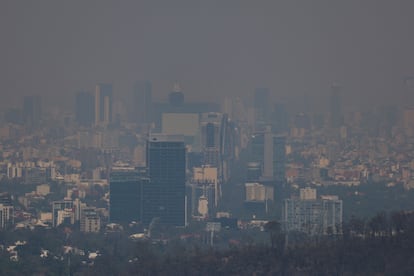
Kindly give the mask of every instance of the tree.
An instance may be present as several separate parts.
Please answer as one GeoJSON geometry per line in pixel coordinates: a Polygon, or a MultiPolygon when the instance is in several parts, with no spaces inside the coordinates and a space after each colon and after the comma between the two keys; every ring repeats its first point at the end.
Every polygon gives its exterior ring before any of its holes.
{"type": "Polygon", "coordinates": [[[281,229],[281,225],[279,222],[275,221],[269,221],[269,222],[265,224],[264,229],[265,227],[265,231],[269,232],[270,235],[271,247],[276,249],[278,241],[281,237],[282,233],[281,229]]]}

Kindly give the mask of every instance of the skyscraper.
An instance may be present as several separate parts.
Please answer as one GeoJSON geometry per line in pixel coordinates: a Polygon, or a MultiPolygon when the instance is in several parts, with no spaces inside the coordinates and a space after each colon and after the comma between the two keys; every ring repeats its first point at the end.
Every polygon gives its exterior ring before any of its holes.
{"type": "Polygon", "coordinates": [[[211,112],[209,113],[203,113],[200,120],[201,134],[201,146],[204,158],[204,164],[213,166],[219,168],[220,164],[221,155],[220,157],[221,144],[222,124],[223,115],[220,113],[215,113],[211,112]]]}
{"type": "Polygon", "coordinates": [[[110,175],[110,201],[109,216],[111,222],[122,223],[129,223],[132,221],[142,221],[143,209],[143,193],[144,185],[148,185],[149,180],[145,177],[142,177],[137,171],[132,168],[123,168],[121,169],[114,169],[110,175]]]}
{"type": "Polygon", "coordinates": [[[112,122],[112,114],[113,94],[112,96],[113,89],[112,84],[97,84],[95,92],[95,125],[102,125],[106,126],[112,122]]]}
{"type": "Polygon", "coordinates": [[[277,135],[273,136],[273,177],[277,184],[284,184],[286,179],[285,173],[286,169],[286,137],[283,135],[277,135]]]}
{"type": "Polygon", "coordinates": [[[330,108],[330,112],[331,120],[330,120],[332,129],[333,128],[340,128],[343,122],[342,117],[341,105],[340,90],[340,86],[338,85],[333,85],[331,88],[330,108]]]}
{"type": "Polygon", "coordinates": [[[13,226],[14,222],[14,207],[12,203],[11,196],[7,193],[1,193],[0,196],[0,229],[4,229],[13,226]]]}
{"type": "Polygon", "coordinates": [[[277,134],[284,133],[288,131],[289,120],[289,116],[284,103],[279,103],[274,104],[274,109],[271,116],[272,118],[272,131],[277,134]]]}
{"type": "Polygon", "coordinates": [[[150,223],[154,218],[159,218],[161,223],[176,226],[185,226],[185,193],[186,171],[186,150],[182,136],[174,135],[151,134],[147,143],[147,167],[149,171],[150,184],[144,187],[144,192],[145,196],[144,203],[144,215],[143,219],[144,223],[150,223]]]}
{"type": "Polygon", "coordinates": [[[92,94],[88,92],[84,91],[83,91],[76,93],[75,111],[76,121],[79,125],[84,126],[90,126],[93,124],[94,120],[94,98],[92,94]]]}
{"type": "Polygon", "coordinates": [[[132,109],[130,113],[132,116],[131,121],[140,124],[148,124],[152,122],[152,85],[150,81],[138,81],[134,84],[133,93],[133,104],[132,109]]]}
{"type": "Polygon", "coordinates": [[[40,96],[35,95],[37,96],[25,96],[23,100],[23,116],[24,122],[28,125],[26,126],[34,127],[39,125],[41,120],[41,100],[40,96]]]}
{"type": "Polygon", "coordinates": [[[254,100],[255,120],[257,128],[258,129],[259,129],[268,123],[270,115],[270,103],[269,92],[268,88],[256,88],[254,92],[254,100]]]}
{"type": "MultiPolygon", "coordinates": [[[[285,180],[285,172],[286,158],[285,149],[286,139],[284,135],[276,135],[271,132],[270,129],[268,129],[262,132],[258,132],[253,135],[250,146],[250,157],[251,165],[257,164],[256,167],[256,171],[260,171],[260,174],[264,180],[274,180],[276,184],[283,184],[285,180]]],[[[249,168],[253,170],[253,167],[249,168]]]]}

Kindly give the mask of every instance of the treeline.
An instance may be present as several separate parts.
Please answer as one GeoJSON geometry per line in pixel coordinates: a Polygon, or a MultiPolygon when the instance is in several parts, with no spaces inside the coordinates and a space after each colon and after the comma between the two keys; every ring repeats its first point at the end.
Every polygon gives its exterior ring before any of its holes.
{"type": "MultiPolygon", "coordinates": [[[[285,234],[278,222],[270,222],[265,229],[269,232],[269,245],[252,245],[230,248],[224,251],[188,249],[178,247],[158,257],[150,248],[136,262],[126,263],[113,272],[119,275],[180,275],[414,275],[414,258],[412,252],[414,252],[414,213],[408,212],[396,212],[388,213],[382,212],[369,219],[353,218],[343,225],[343,234],[339,236],[307,237],[297,233],[285,234]]],[[[108,259],[102,258],[96,266],[89,268],[85,275],[109,272],[105,269],[110,261],[108,255],[108,259]]]]}
{"type": "MultiPolygon", "coordinates": [[[[65,229],[39,230],[26,233],[11,233],[16,239],[28,234],[28,244],[19,250],[20,258],[18,262],[9,261],[7,252],[2,251],[0,261],[1,275],[414,275],[414,214],[409,212],[398,212],[388,213],[382,212],[369,219],[352,218],[342,228],[344,233],[338,236],[330,235],[319,237],[307,237],[299,233],[284,233],[278,222],[270,222],[265,228],[269,236],[269,244],[257,244],[253,243],[246,245],[230,244],[227,250],[217,250],[213,248],[203,248],[178,240],[171,241],[167,244],[148,241],[133,242],[121,233],[113,233],[106,235],[84,235],[77,233],[70,233],[65,229]],[[99,256],[92,260],[88,260],[86,251],[84,256],[73,253],[62,254],[61,247],[68,244],[92,251],[99,251],[99,256]],[[39,258],[39,248],[46,247],[55,253],[45,258],[39,258]]],[[[1,238],[12,238],[3,232],[1,238]]]]}

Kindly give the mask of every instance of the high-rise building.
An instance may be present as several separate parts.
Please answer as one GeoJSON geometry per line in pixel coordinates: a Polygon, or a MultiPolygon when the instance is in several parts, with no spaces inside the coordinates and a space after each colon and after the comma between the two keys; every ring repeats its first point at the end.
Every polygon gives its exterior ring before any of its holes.
{"type": "Polygon", "coordinates": [[[10,195],[6,193],[2,193],[1,195],[0,193],[0,229],[3,229],[8,228],[14,224],[14,207],[12,203],[11,197],[10,195]]]}
{"type": "Polygon", "coordinates": [[[143,176],[137,171],[132,168],[119,168],[112,171],[110,175],[110,197],[109,218],[111,222],[122,223],[129,223],[133,221],[142,221],[143,211],[143,194],[144,186],[149,184],[149,179],[143,176]]]}
{"type": "Polygon", "coordinates": [[[330,108],[330,112],[331,120],[330,120],[332,129],[333,128],[338,128],[343,124],[343,120],[342,116],[340,92],[341,89],[339,85],[333,85],[331,88],[330,108]]]}
{"type": "Polygon", "coordinates": [[[254,99],[255,119],[257,128],[255,129],[261,129],[261,127],[265,125],[269,122],[270,112],[270,101],[269,92],[268,88],[256,88],[254,92],[254,99]]]}
{"type": "Polygon", "coordinates": [[[220,113],[215,113],[211,112],[209,113],[203,113],[200,120],[201,134],[201,146],[204,157],[204,164],[219,167],[221,158],[220,154],[221,148],[222,123],[223,115],[220,113]]]}
{"type": "Polygon", "coordinates": [[[258,132],[253,135],[251,140],[250,151],[250,158],[251,164],[255,163],[255,171],[258,173],[260,167],[260,174],[263,179],[271,180],[275,180],[276,184],[283,184],[285,180],[286,151],[286,139],[284,135],[276,135],[271,132],[268,128],[265,132],[258,132]]]}
{"type": "Polygon", "coordinates": [[[94,122],[94,118],[95,114],[94,109],[95,108],[94,97],[91,93],[85,91],[81,91],[76,94],[75,111],[76,121],[79,125],[84,126],[91,126],[94,122]]]}
{"type": "Polygon", "coordinates": [[[40,96],[35,95],[37,96],[25,96],[23,100],[23,118],[26,125],[31,127],[35,127],[39,125],[41,121],[42,110],[41,109],[41,100],[40,96]]]}
{"type": "Polygon", "coordinates": [[[103,125],[105,126],[112,123],[112,118],[113,92],[113,88],[112,84],[97,84],[95,92],[95,125],[103,125]]]}
{"type": "Polygon", "coordinates": [[[274,105],[274,109],[272,113],[272,129],[274,133],[278,134],[287,132],[288,128],[289,116],[286,107],[283,103],[277,103],[274,105]]]}
{"type": "Polygon", "coordinates": [[[143,219],[144,223],[150,223],[154,218],[159,218],[161,223],[176,226],[184,226],[186,219],[185,196],[186,168],[186,151],[184,141],[182,136],[174,135],[151,134],[147,142],[147,167],[149,172],[150,184],[144,187],[144,214],[143,219]]]}
{"type": "Polygon", "coordinates": [[[150,81],[138,81],[134,84],[133,93],[133,104],[131,112],[130,112],[132,116],[131,121],[140,124],[148,124],[152,122],[152,114],[153,110],[152,103],[152,85],[150,81]]]}
{"type": "Polygon", "coordinates": [[[285,173],[286,171],[286,137],[283,135],[277,135],[273,136],[273,177],[277,184],[284,184],[286,179],[285,173]]]}

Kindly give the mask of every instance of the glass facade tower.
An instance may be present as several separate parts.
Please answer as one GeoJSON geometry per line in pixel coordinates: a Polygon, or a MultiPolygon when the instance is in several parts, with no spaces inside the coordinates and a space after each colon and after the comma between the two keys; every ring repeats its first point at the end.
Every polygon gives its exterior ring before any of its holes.
{"type": "Polygon", "coordinates": [[[144,190],[145,197],[144,202],[144,215],[143,219],[144,223],[150,223],[154,218],[159,218],[161,223],[176,226],[185,226],[185,202],[186,160],[186,150],[182,136],[156,134],[152,134],[147,143],[147,167],[149,171],[149,177],[151,181],[149,185],[145,185],[144,190]]]}

